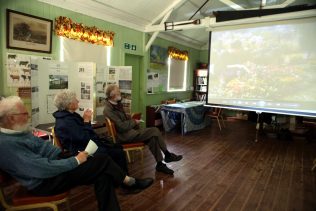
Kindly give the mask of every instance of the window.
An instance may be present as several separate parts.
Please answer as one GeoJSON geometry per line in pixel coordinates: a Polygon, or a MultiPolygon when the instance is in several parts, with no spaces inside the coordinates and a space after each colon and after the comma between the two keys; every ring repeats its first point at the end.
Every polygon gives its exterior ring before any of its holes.
{"type": "Polygon", "coordinates": [[[187,60],[182,60],[174,59],[169,56],[168,61],[168,81],[167,90],[168,92],[177,91],[184,91],[186,90],[187,76],[187,60]]]}
{"type": "Polygon", "coordinates": [[[110,65],[111,49],[111,47],[102,46],[84,42],[74,40],[66,38],[60,37],[60,61],[71,61],[88,62],[92,62],[110,65]]]}

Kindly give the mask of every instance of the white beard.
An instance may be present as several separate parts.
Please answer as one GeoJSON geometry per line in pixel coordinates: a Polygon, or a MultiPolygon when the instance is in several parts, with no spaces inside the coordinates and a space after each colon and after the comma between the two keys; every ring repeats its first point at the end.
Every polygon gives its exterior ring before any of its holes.
{"type": "Polygon", "coordinates": [[[19,132],[30,132],[31,130],[30,124],[28,123],[23,124],[25,125],[14,125],[12,129],[19,132]]]}
{"type": "Polygon", "coordinates": [[[115,100],[117,102],[121,101],[122,99],[122,97],[121,96],[117,96],[115,100]]]}

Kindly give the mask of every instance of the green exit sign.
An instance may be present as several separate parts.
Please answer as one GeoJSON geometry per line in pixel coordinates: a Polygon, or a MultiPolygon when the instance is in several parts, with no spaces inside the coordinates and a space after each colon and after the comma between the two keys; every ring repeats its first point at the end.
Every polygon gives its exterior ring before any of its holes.
{"type": "Polygon", "coordinates": [[[124,49],[129,49],[135,51],[136,51],[136,45],[127,43],[124,43],[124,49]]]}
{"type": "Polygon", "coordinates": [[[132,46],[128,43],[124,43],[124,48],[126,49],[130,49],[131,47],[132,46]]]}

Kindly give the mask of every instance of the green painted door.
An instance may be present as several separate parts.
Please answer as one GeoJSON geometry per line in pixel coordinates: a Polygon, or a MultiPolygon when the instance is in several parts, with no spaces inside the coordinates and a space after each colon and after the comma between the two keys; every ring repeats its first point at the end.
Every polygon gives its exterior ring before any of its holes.
{"type": "Polygon", "coordinates": [[[132,112],[141,112],[140,97],[140,80],[141,74],[140,76],[141,70],[140,71],[141,66],[141,61],[142,57],[140,56],[129,54],[125,54],[125,66],[132,66],[132,112]]]}

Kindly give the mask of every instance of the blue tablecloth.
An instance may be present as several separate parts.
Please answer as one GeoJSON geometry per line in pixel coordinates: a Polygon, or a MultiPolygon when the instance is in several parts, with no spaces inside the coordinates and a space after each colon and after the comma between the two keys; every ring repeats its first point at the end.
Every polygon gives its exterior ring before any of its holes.
{"type": "Polygon", "coordinates": [[[186,133],[191,131],[203,129],[207,125],[210,123],[210,119],[205,117],[205,113],[210,108],[204,107],[204,102],[194,101],[189,102],[172,104],[167,104],[162,106],[161,111],[162,118],[165,131],[170,131],[180,124],[181,128],[182,136],[186,133]]]}

